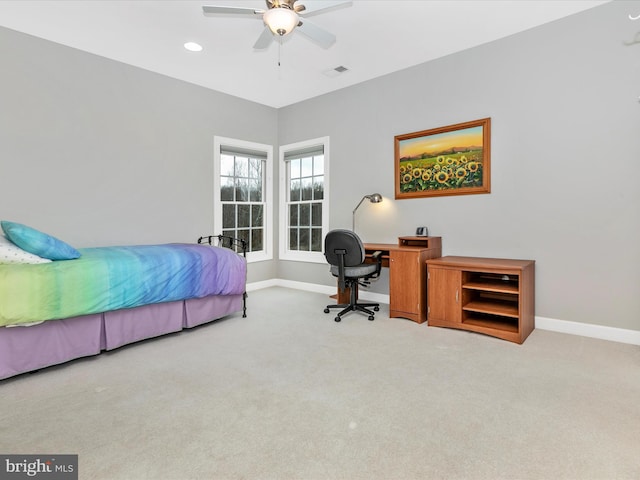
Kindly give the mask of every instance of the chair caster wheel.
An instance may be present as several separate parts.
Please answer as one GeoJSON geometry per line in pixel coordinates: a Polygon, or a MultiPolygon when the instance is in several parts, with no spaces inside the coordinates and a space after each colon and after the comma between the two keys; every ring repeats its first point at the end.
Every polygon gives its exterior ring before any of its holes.
{"type": "Polygon", "coordinates": [[[376,312],[380,310],[380,308],[381,307],[378,306],[374,307],[374,311],[376,311],[376,312]]]}
{"type": "Polygon", "coordinates": [[[374,320],[374,316],[372,315],[371,314],[368,318],[369,321],[373,321],[374,320]]]}
{"type": "Polygon", "coordinates": [[[324,313],[329,313],[330,309],[329,311],[329,308],[325,308],[324,311],[324,313]]]}
{"type": "Polygon", "coordinates": [[[342,319],[338,316],[336,317],[335,317],[334,321],[336,322],[340,322],[341,320],[342,319]]]}

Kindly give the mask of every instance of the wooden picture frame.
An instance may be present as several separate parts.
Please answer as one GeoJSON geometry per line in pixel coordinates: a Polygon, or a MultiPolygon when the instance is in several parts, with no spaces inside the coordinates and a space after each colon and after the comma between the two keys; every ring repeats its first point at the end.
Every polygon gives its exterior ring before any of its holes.
{"type": "Polygon", "coordinates": [[[395,199],[402,199],[454,195],[490,193],[490,117],[478,120],[427,130],[395,136],[395,199]]]}

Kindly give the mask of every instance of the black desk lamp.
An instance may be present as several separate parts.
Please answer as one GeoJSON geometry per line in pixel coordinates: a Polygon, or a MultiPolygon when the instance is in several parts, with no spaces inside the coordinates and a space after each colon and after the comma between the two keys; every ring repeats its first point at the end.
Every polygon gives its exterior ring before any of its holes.
{"type": "Polygon", "coordinates": [[[352,215],[352,231],[356,232],[355,231],[355,217],[356,211],[365,199],[367,199],[372,203],[378,203],[382,202],[383,197],[378,193],[373,193],[375,194],[366,195],[363,197],[354,209],[352,215]]]}

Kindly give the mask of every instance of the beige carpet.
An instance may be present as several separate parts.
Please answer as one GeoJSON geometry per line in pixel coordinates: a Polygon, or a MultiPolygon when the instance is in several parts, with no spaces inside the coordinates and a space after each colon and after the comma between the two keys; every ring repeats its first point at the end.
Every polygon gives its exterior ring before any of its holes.
{"type": "Polygon", "coordinates": [[[429,327],[401,319],[390,319],[385,304],[373,323],[353,312],[338,325],[321,311],[329,299],[323,295],[280,288],[270,288],[250,293],[248,319],[236,316],[189,331],[125,347],[109,353],[0,382],[0,453],[78,453],[80,479],[356,479],[640,479],[640,347],[538,330],[521,346],[478,334],[429,327]]]}

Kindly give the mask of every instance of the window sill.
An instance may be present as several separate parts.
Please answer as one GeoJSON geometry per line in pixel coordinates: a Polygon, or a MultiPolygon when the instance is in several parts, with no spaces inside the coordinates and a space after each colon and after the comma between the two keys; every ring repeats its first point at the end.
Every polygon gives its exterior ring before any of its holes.
{"type": "Polygon", "coordinates": [[[327,262],[325,257],[323,253],[319,252],[293,252],[289,251],[287,252],[281,252],[279,260],[311,263],[315,263],[326,264],[327,262]]]}

